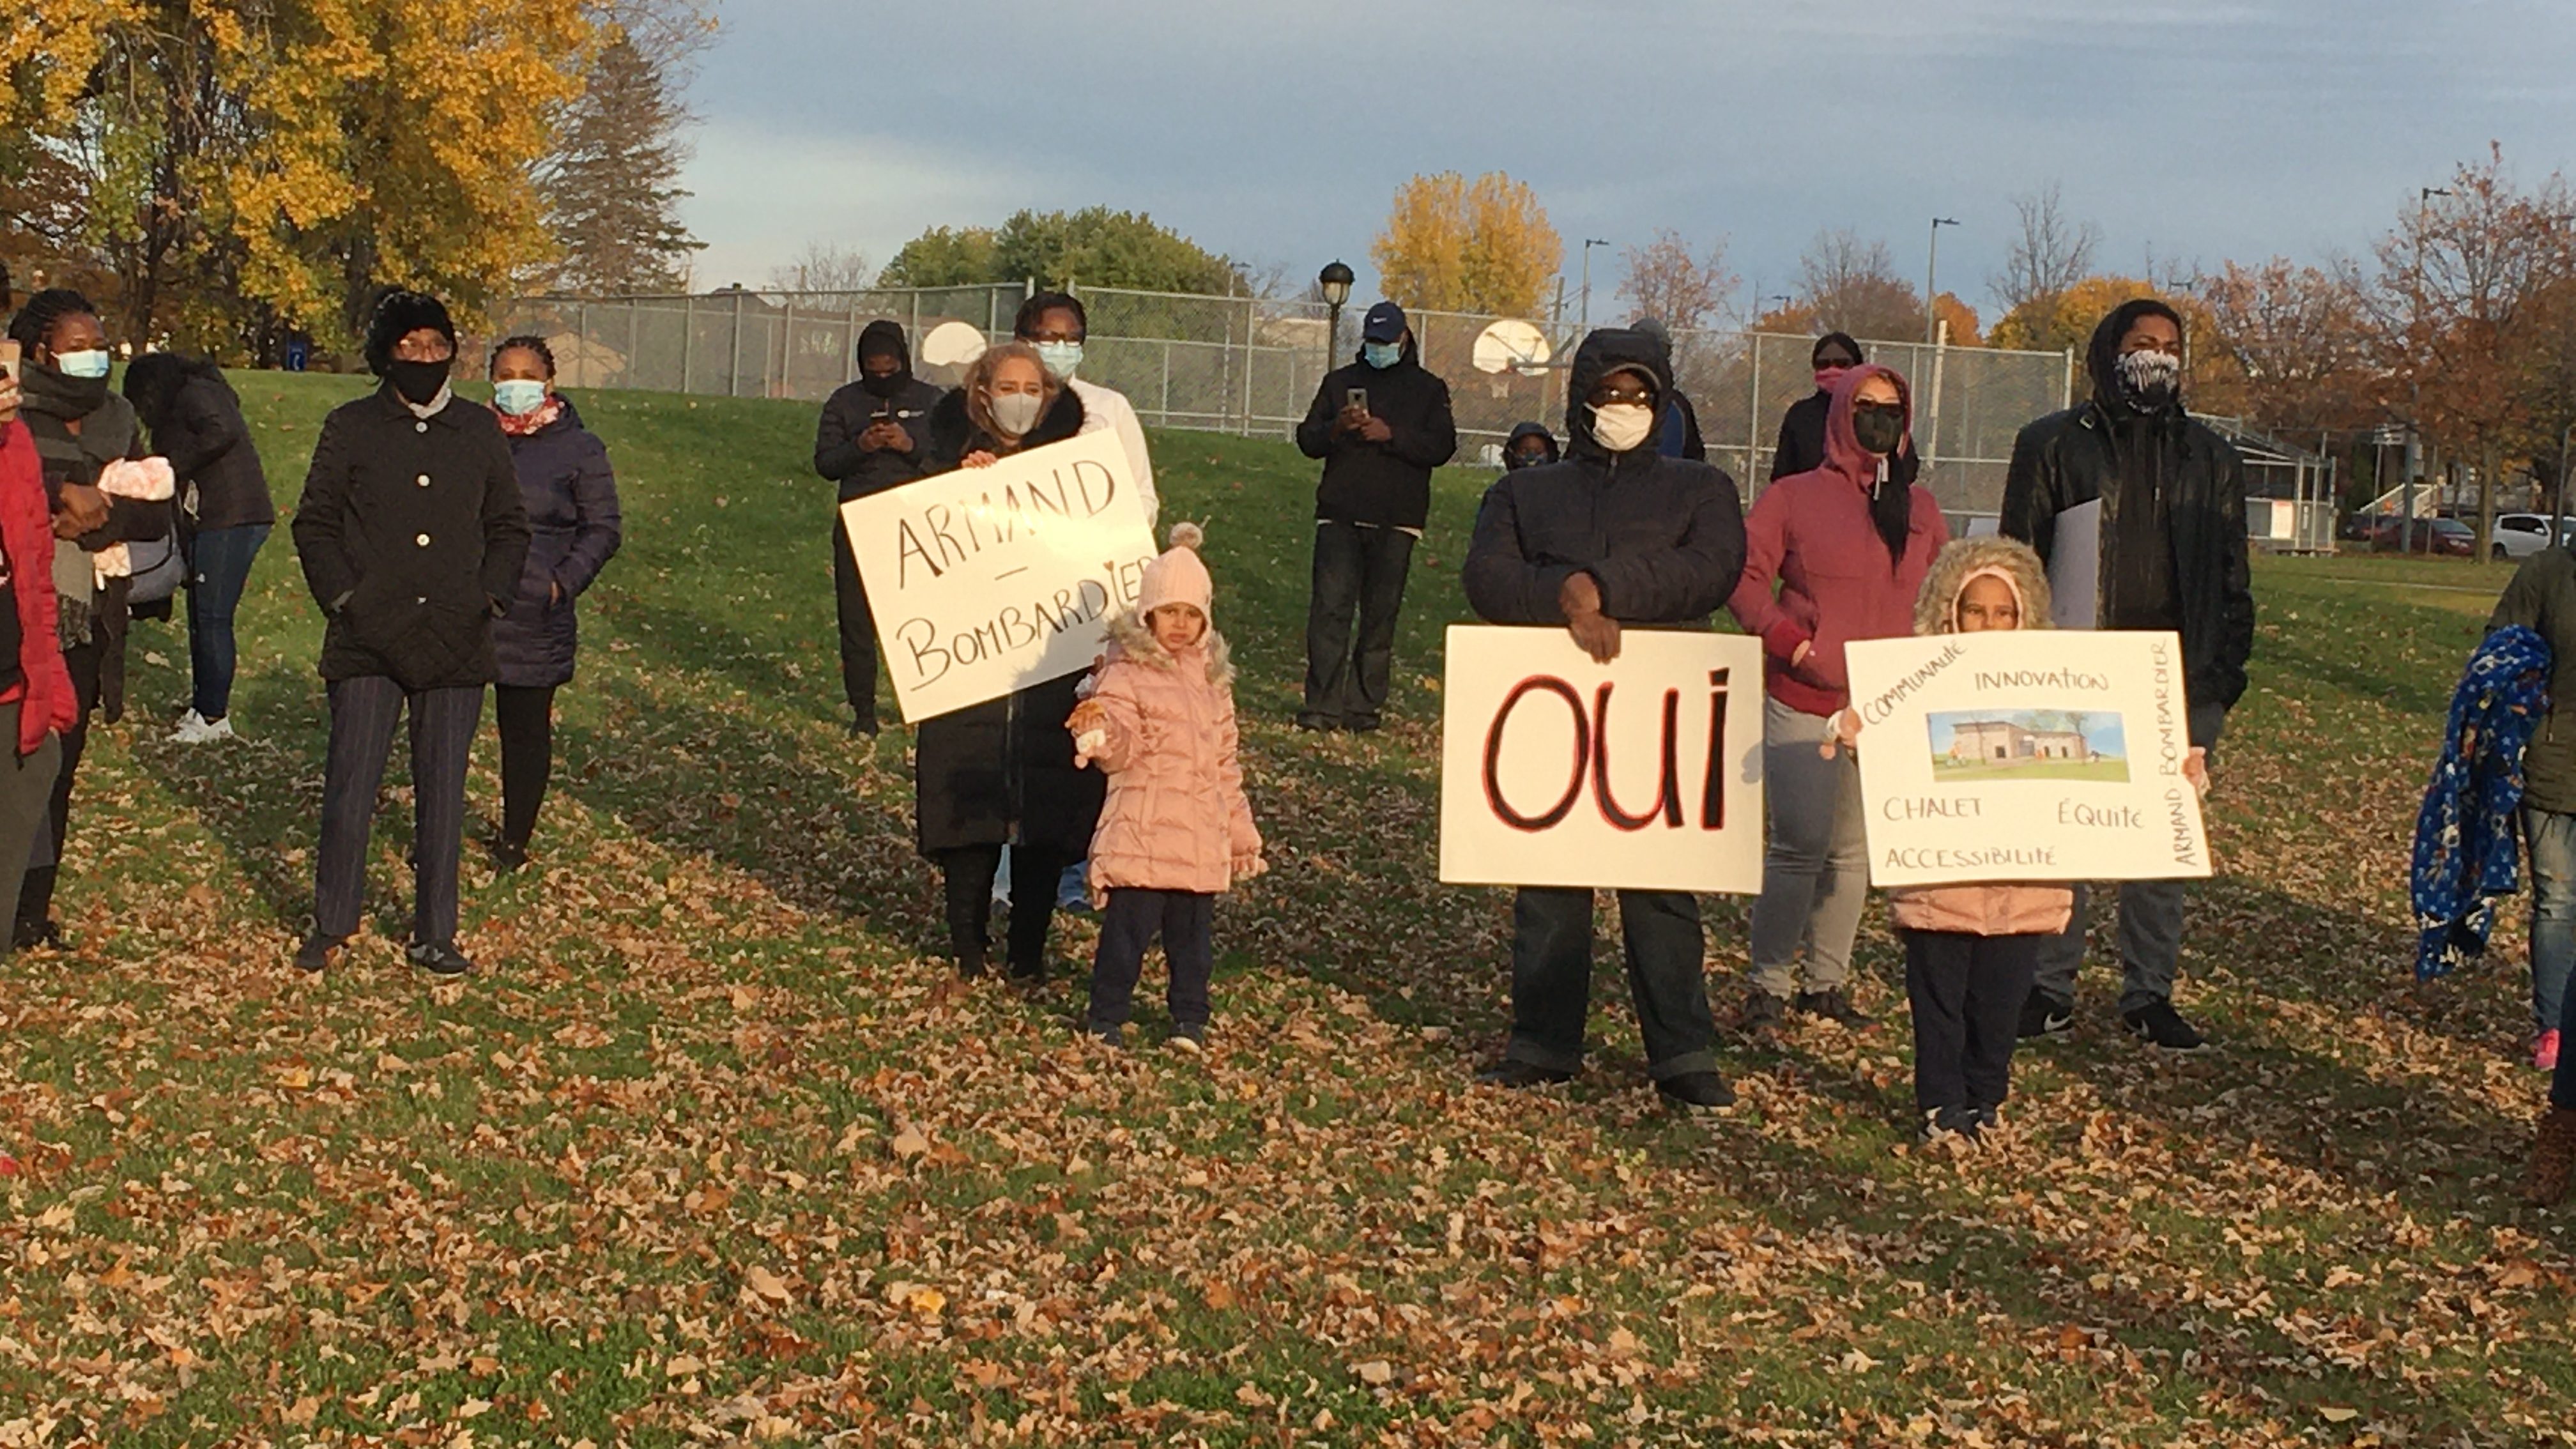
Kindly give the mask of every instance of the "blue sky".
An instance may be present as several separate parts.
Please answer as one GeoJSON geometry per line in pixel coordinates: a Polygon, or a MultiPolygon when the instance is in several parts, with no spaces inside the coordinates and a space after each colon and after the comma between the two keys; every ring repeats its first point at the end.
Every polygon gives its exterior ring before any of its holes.
{"type": "MultiPolygon", "coordinates": [[[[1925,715],[1931,752],[1936,756],[1946,755],[1954,743],[1957,725],[1968,721],[2005,720],[2035,729],[2042,727],[2034,711],[2018,709],[1936,712],[1925,715]]],[[[2126,757],[2124,719],[2117,711],[2086,711],[2082,729],[2087,741],[2097,753],[2126,757]]]]}
{"type": "Polygon", "coordinates": [[[1700,241],[1723,235],[1746,295],[1790,291],[1798,254],[1820,229],[1847,227],[1889,243],[1903,272],[1921,275],[1927,218],[1944,214],[1941,283],[1994,317],[1985,281],[2003,258],[2016,193],[2056,180],[2072,214],[2100,224],[2104,267],[2362,253],[2398,207],[2497,140],[2526,180],[2576,163],[2576,5],[2560,0],[1949,0],[1827,7],[1725,0],[1427,3],[1237,0],[1191,5],[1084,0],[1045,6],[978,0],[724,0],[724,33],[691,90],[701,115],[685,218],[704,241],[698,284],[757,283],[810,240],[858,247],[878,262],[929,224],[994,223],[1021,206],[1138,208],[1215,250],[1304,277],[1337,255],[1360,269],[1396,185],[1416,171],[1503,169],[1534,185],[1566,243],[1569,275],[1584,236],[1615,244],[1595,257],[1596,312],[1615,286],[1616,251],[1668,226],[1700,241]]]}

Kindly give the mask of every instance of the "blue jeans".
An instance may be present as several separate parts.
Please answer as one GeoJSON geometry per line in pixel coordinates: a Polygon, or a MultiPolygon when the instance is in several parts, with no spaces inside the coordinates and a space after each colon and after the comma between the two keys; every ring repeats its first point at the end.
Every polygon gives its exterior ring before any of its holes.
{"type": "Polygon", "coordinates": [[[257,524],[201,532],[194,537],[186,603],[193,685],[192,707],[200,717],[210,722],[226,716],[236,669],[235,613],[255,558],[271,532],[271,525],[257,524]]]}
{"type": "Polygon", "coordinates": [[[2526,805],[2521,814],[2533,888],[2533,914],[2530,928],[2532,996],[2536,1029],[2560,1028],[2572,968],[2576,968],[2576,815],[2545,811],[2526,805]]]}

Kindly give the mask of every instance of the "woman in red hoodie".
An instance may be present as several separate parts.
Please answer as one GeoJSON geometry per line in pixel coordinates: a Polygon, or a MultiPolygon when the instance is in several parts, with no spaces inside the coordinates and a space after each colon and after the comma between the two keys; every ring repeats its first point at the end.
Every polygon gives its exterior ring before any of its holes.
{"type": "Polygon", "coordinates": [[[1859,1030],[1872,1024],[1848,998],[1850,953],[1869,885],[1857,771],[1848,751],[1828,760],[1817,750],[1831,719],[1849,700],[1843,646],[1850,641],[1912,634],[1914,605],[1933,556],[1947,540],[1947,524],[1929,489],[1914,486],[1920,462],[1910,442],[1911,394],[1903,376],[1882,366],[1853,367],[1835,386],[1826,422],[1824,466],[1777,480],[1761,494],[1746,522],[1748,559],[1729,607],[1747,631],[1762,638],[1766,655],[1765,782],[1770,834],[1763,887],[1752,912],[1751,987],[1742,1022],[1750,1031],[1775,1028],[1792,1008],[1859,1030]]]}

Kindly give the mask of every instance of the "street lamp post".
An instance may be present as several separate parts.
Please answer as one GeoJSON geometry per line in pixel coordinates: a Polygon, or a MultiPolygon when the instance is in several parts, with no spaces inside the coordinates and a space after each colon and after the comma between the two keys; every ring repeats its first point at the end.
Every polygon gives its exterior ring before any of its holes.
{"type": "MultiPolygon", "coordinates": [[[[2416,492],[2415,464],[2421,455],[2418,421],[2420,417],[2420,382],[2411,387],[2412,404],[2408,421],[2410,439],[2416,441],[2409,449],[2399,536],[2400,557],[2412,554],[2415,531],[2416,492]]],[[[2448,198],[2454,194],[2446,188],[2419,187],[2419,209],[2428,208],[2430,199],[2437,196],[2448,198]]],[[[2422,231],[2420,223],[2415,237],[2419,279],[2423,263],[2422,231]]]]}
{"type": "Polygon", "coordinates": [[[1934,216],[1930,220],[1927,262],[1927,283],[1924,296],[1926,311],[1926,330],[1925,341],[1928,346],[1937,342],[1938,318],[1934,300],[1937,296],[1937,257],[1938,231],[1945,226],[1955,227],[1960,224],[1956,219],[1934,216]]]}
{"type": "Polygon", "coordinates": [[[1330,372],[1338,355],[1338,317],[1349,297],[1354,280],[1354,272],[1338,259],[1322,268],[1318,276],[1319,293],[1328,306],[1328,329],[1326,343],[1325,372],[1330,372]]]}
{"type": "Polygon", "coordinates": [[[1605,239],[1585,239],[1582,243],[1582,279],[1579,310],[1578,332],[1589,334],[1588,311],[1590,285],[1590,252],[1594,247],[1609,245],[1605,239]]]}

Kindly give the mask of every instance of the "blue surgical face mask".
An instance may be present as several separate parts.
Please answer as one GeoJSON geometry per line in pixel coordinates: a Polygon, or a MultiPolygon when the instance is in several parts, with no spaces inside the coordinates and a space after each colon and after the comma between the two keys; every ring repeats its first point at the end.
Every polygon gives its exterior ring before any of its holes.
{"type": "Polygon", "coordinates": [[[547,384],[541,380],[529,379],[505,379],[494,384],[494,404],[501,412],[514,417],[526,416],[542,406],[547,396],[547,384]]]}
{"type": "Polygon", "coordinates": [[[1052,375],[1060,379],[1072,379],[1083,361],[1084,349],[1081,341],[1041,341],[1034,345],[1043,365],[1052,375]]]}
{"type": "Polygon", "coordinates": [[[1362,351],[1363,360],[1371,367],[1382,370],[1396,365],[1402,358],[1402,347],[1400,343],[1365,342],[1362,351]]]}
{"type": "Polygon", "coordinates": [[[102,348],[55,354],[54,367],[66,377],[88,380],[103,378],[109,375],[112,365],[111,354],[102,348]]]}

